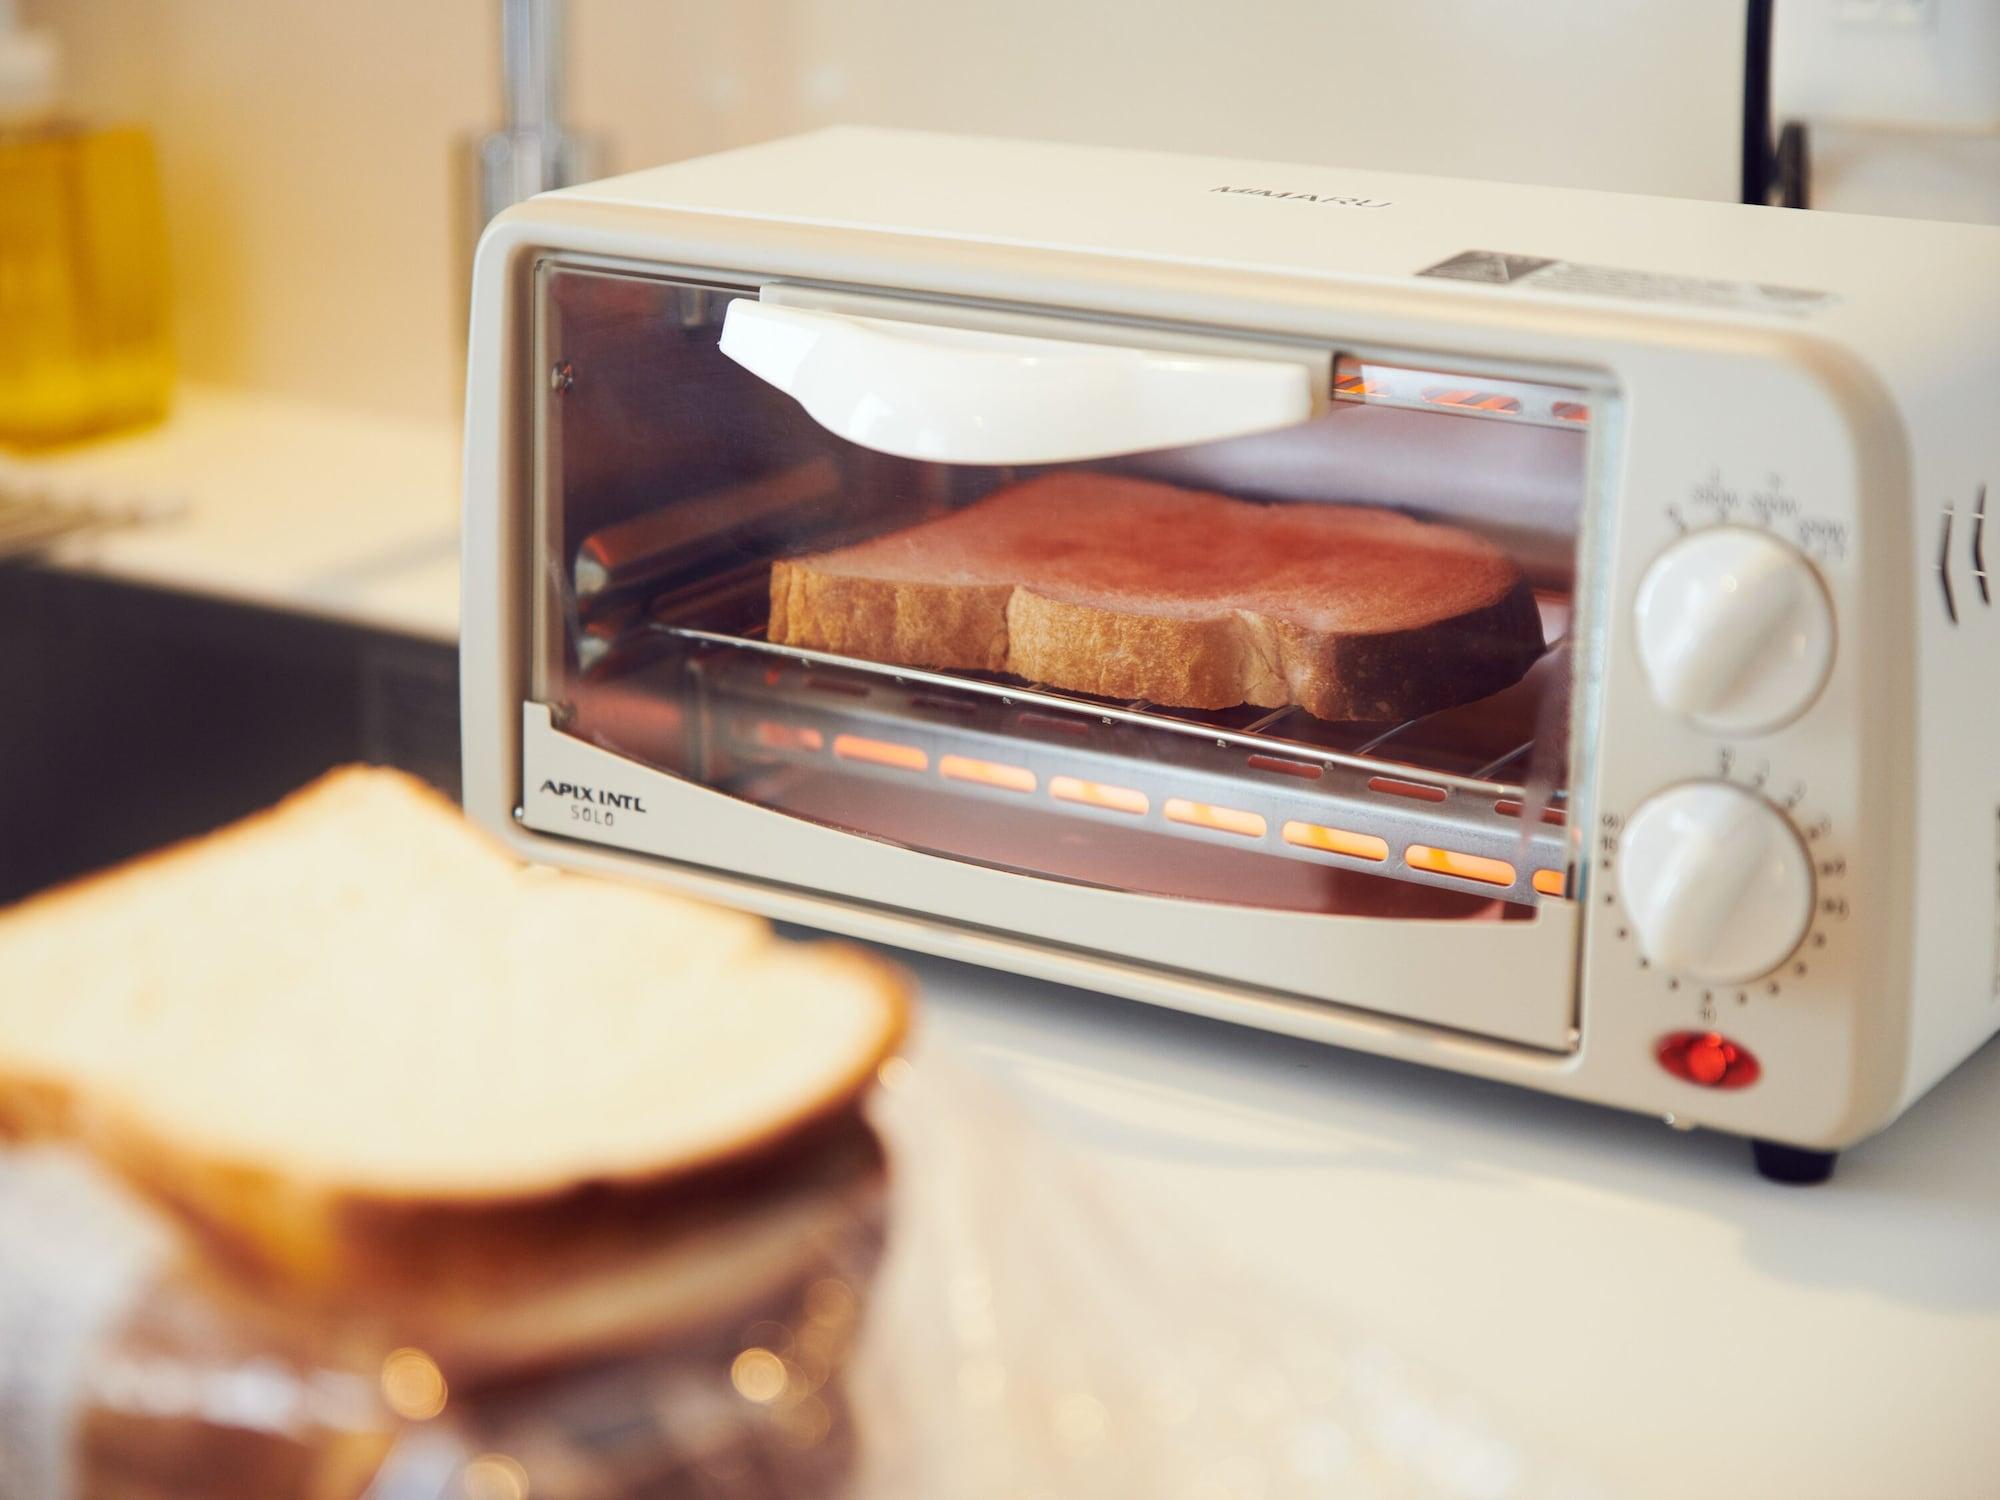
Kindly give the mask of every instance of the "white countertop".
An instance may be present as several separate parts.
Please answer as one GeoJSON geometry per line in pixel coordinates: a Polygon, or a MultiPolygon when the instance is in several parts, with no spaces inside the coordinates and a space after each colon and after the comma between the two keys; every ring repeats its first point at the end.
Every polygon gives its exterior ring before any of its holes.
{"type": "Polygon", "coordinates": [[[0,453],[0,500],[45,496],[138,511],[145,519],[66,542],[52,557],[61,567],[212,597],[352,622],[436,641],[456,641],[458,622],[458,424],[385,418],[266,394],[185,385],[167,422],[140,432],[44,453],[0,453]]]}
{"type": "MultiPolygon", "coordinates": [[[[2000,1048],[1989,1046],[1888,1132],[1850,1153],[1828,1186],[1788,1190],[1758,1180],[1741,1141],[1672,1132],[1658,1122],[924,958],[928,1026],[1026,1096],[1036,1114],[1086,1160],[1193,1204],[1278,1284],[1308,1287],[1411,1351],[1566,1435],[1576,1459],[1622,1495],[1956,1500],[2000,1493],[2000,1254],[2000,1048]]],[[[189,502],[178,514],[65,551],[62,565],[449,641],[456,633],[456,435],[447,427],[338,414],[274,398],[190,390],[165,428],[47,460],[0,459],[0,490],[37,488],[189,502]]]]}
{"type": "Polygon", "coordinates": [[[928,1026],[1028,1097],[1037,1116],[1102,1171],[1140,1180],[1197,1211],[1279,1284],[1306,1287],[1399,1345],[1534,1418],[1574,1447],[1570,1456],[1617,1494],[1639,1497],[1990,1500],[2000,1486],[2000,1174],[2000,1046],[1988,1046],[1887,1132],[1847,1154],[1828,1185],[1786,1189],[1758,1179],[1743,1141],[1674,1131],[1656,1121],[931,959],[907,960],[925,982],[928,1026]]]}

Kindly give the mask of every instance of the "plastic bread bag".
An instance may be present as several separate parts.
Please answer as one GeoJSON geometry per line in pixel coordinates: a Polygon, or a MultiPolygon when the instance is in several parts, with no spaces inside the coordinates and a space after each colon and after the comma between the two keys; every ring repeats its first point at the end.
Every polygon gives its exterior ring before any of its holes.
{"type": "Polygon", "coordinates": [[[893,1159],[889,1245],[848,1384],[862,1423],[863,1494],[883,1500],[956,1500],[978,1496],[1155,1497],[1159,1500],[1258,1500],[1321,1495],[1351,1500],[1508,1500],[1600,1493],[1550,1457],[1545,1437],[1510,1426],[1444,1377],[1403,1357],[1348,1319],[1270,1292],[1189,1210],[1090,1171],[1023,1117],[1018,1105],[939,1047],[892,1065],[875,1114],[893,1159]]]}
{"type": "Polygon", "coordinates": [[[886,1221],[848,1213],[817,1240],[788,1309],[746,1313],[711,1346],[563,1376],[506,1404],[475,1396],[450,1419],[408,1436],[369,1500],[521,1500],[659,1493],[710,1500],[836,1495],[878,1500],[1131,1496],[1200,1500],[1325,1496],[1351,1500],[1575,1500],[1600,1493],[1552,1459],[1544,1440],[1507,1424],[1461,1390],[1337,1316],[1275,1296],[1235,1267],[1185,1211],[1094,1176],[1028,1120],[1010,1098],[938,1047],[888,1064],[871,1116],[889,1161],[886,1221]],[[615,1488],[606,1471],[646,1453],[656,1488],[615,1488]]]}
{"type": "Polygon", "coordinates": [[[73,1148],[0,1148],[0,1500],[354,1500],[358,1497],[459,1497],[603,1500],[634,1495],[804,1497],[853,1493],[855,1425],[844,1398],[844,1369],[883,1244],[885,1163],[875,1131],[853,1117],[829,1121],[810,1142],[691,1194],[581,1193],[555,1213],[483,1222],[469,1242],[446,1230],[412,1246],[403,1272],[329,1299],[282,1287],[207,1249],[73,1148]]]}
{"type": "Polygon", "coordinates": [[[1341,1497],[1346,1500],[1576,1500],[1597,1493],[1553,1464],[1547,1445],[1345,1319],[1272,1292],[1238,1268],[1182,1205],[1157,1202],[1078,1163],[1007,1096],[935,1045],[886,1065],[866,1135],[689,1231],[664,1216],[565,1246],[548,1240],[489,1289],[441,1288],[438,1306],[373,1313],[332,1329],[260,1313],[132,1227],[131,1210],[55,1215],[58,1183],[26,1192],[0,1156],[0,1398],[0,1436],[40,1458],[33,1485],[0,1460],[5,1500],[256,1495],[262,1500],[607,1500],[658,1495],[695,1500],[956,1500],[960,1497],[1341,1497]],[[100,1271],[79,1281],[66,1268],[96,1258],[100,1271]]]}
{"type": "Polygon", "coordinates": [[[398,1436],[395,1414],[381,1399],[372,1370],[327,1357],[323,1337],[226,1294],[176,1240],[170,1226],[78,1152],[56,1147],[0,1148],[0,1500],[206,1500],[218,1496],[331,1499],[358,1494],[398,1436]]]}

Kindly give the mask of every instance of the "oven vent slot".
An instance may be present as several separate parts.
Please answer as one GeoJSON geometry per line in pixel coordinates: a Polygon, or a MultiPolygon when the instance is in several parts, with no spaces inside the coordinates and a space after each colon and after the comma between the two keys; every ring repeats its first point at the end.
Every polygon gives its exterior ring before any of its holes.
{"type": "Polygon", "coordinates": [[[1947,620],[1954,626],[1958,623],[1958,619],[1950,568],[1954,510],[1948,503],[1943,510],[1943,523],[1937,567],[1947,620]]]}
{"type": "Polygon", "coordinates": [[[1367,784],[1370,791],[1427,802],[1443,802],[1449,794],[1444,788],[1383,776],[1373,776],[1367,784]]]}
{"type": "MultiPolygon", "coordinates": [[[[1985,536],[1989,487],[1983,482],[1977,490],[1965,531],[1971,576],[1981,607],[1990,607],[1992,602],[1991,582],[1985,555],[1985,536]]],[[[1958,593],[1954,585],[1952,566],[1952,548],[1957,512],[1954,504],[1947,502],[1943,508],[1937,570],[1947,620],[1954,625],[1959,624],[1958,593]]]]}
{"type": "Polygon", "coordinates": [[[1247,757],[1246,764],[1254,769],[1285,775],[1307,780],[1318,780],[1323,774],[1323,767],[1306,762],[1275,757],[1259,753],[1254,753],[1247,757]]]}
{"type": "Polygon", "coordinates": [[[1982,483],[1977,493],[1971,537],[1971,557],[1974,576],[1982,605],[1990,606],[1991,600],[1984,548],[1988,487],[1982,483]]]}

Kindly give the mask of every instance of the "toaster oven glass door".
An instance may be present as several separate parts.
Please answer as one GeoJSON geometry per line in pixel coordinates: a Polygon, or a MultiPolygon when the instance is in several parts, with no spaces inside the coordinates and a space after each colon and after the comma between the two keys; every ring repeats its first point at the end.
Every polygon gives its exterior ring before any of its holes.
{"type": "MultiPolygon", "coordinates": [[[[532,693],[563,734],[726,797],[868,838],[1050,881],[1297,913],[1508,923],[1574,897],[1572,722],[1579,545],[1610,401],[1581,383],[1312,345],[1074,323],[1068,336],[967,311],[972,327],[917,323],[861,298],[801,308],[775,289],[700,284],[550,262],[539,268],[537,349],[549,374],[536,420],[538,595],[532,693]]],[[[722,849],[689,856],[727,868],[722,849]]]]}

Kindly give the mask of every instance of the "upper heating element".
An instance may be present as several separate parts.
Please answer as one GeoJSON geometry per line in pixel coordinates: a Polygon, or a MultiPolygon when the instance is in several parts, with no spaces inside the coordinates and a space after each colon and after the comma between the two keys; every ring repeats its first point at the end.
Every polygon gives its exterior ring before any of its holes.
{"type": "Polygon", "coordinates": [[[1574,595],[1592,437],[1608,420],[1604,393],[1569,384],[1300,346],[1247,351],[1078,324],[1074,339],[932,325],[772,308],[756,288],[695,284],[546,263],[538,276],[538,341],[552,377],[541,414],[536,527],[543,559],[533,691],[565,731],[637,762],[772,810],[956,859],[1100,887],[1311,912],[1504,920],[1571,893],[1576,859],[1569,820],[1574,595]]]}
{"type": "Polygon", "coordinates": [[[1335,365],[1332,392],[1337,400],[1420,410],[1445,410],[1453,413],[1558,427],[1588,425],[1592,409],[1574,387],[1487,376],[1474,380],[1342,356],[1335,365]]]}

